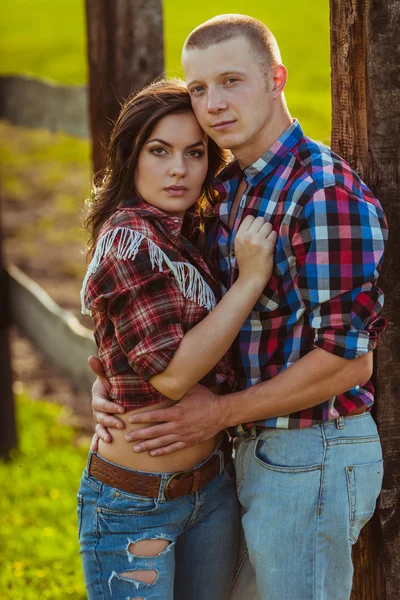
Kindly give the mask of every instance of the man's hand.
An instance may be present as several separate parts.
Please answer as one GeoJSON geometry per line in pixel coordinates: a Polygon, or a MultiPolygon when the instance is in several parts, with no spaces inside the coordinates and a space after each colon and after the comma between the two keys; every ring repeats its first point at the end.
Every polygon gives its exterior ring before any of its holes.
{"type": "Polygon", "coordinates": [[[150,451],[151,456],[159,456],[171,453],[194,445],[212,438],[225,427],[220,407],[219,397],[198,383],[175,405],[168,408],[138,413],[128,418],[131,423],[160,423],[145,428],[132,431],[125,436],[125,440],[137,442],[134,447],[135,452],[150,451]]]}
{"type": "Polygon", "coordinates": [[[125,413],[124,408],[116,403],[110,401],[108,393],[111,386],[106,379],[102,365],[99,359],[93,355],[88,358],[88,363],[91,369],[97,376],[92,388],[92,408],[94,421],[96,422],[95,433],[92,440],[91,449],[96,452],[99,438],[108,444],[113,440],[107,428],[115,428],[124,429],[125,425],[123,421],[114,416],[115,413],[125,413]]]}

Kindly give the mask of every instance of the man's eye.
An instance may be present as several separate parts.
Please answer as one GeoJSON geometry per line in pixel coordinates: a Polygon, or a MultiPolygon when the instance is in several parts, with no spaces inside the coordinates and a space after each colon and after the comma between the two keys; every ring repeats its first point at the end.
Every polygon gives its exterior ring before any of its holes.
{"type": "Polygon", "coordinates": [[[240,80],[238,80],[238,79],[234,77],[231,77],[227,79],[226,82],[227,83],[232,84],[230,83],[234,83],[240,80]]]}

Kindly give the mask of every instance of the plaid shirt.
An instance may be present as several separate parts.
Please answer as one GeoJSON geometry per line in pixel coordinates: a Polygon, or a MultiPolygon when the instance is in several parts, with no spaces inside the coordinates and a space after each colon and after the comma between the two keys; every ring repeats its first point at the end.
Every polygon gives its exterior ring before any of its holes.
{"type": "MultiPolygon", "coordinates": [[[[103,226],[81,292],[82,312],[92,314],[95,327],[95,338],[100,358],[111,386],[110,397],[116,402],[130,409],[160,402],[166,398],[152,386],[148,380],[166,369],[186,332],[204,318],[215,303],[220,288],[198,248],[181,235],[182,220],[171,216],[139,199],[126,201],[103,226]]],[[[225,382],[230,390],[234,380],[230,358],[227,354],[201,382],[206,387],[225,382]]],[[[197,236],[197,245],[201,247],[201,232],[196,228],[191,239],[197,236]]]]}
{"type": "MultiPolygon", "coordinates": [[[[232,162],[215,181],[222,201],[213,209],[218,218],[211,221],[208,234],[213,260],[218,264],[223,291],[230,287],[237,277],[237,268],[233,250],[235,235],[242,220],[248,215],[265,217],[278,233],[274,274],[238,335],[235,349],[239,379],[239,390],[272,378],[318,346],[347,360],[361,356],[375,348],[379,331],[385,327],[385,319],[377,317],[383,305],[383,293],[376,285],[387,235],[387,226],[382,208],[371,192],[346,162],[328,148],[305,137],[298,122],[294,122],[259,160],[242,172],[237,162],[232,162]],[[232,229],[228,228],[228,220],[235,194],[242,176],[247,186],[239,205],[232,229]]],[[[289,415],[258,422],[262,426],[282,428],[301,428],[349,414],[364,405],[370,407],[373,402],[373,387],[370,380],[366,383],[314,407],[289,415]]]]}

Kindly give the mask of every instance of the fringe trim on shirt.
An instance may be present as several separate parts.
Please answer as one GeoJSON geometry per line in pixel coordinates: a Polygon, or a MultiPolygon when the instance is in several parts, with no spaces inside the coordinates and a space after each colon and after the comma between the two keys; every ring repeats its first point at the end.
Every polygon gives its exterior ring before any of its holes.
{"type": "Polygon", "coordinates": [[[120,234],[117,251],[117,259],[135,259],[141,243],[145,239],[148,245],[149,255],[153,270],[157,267],[159,271],[163,271],[164,264],[171,269],[178,283],[181,292],[185,298],[197,303],[208,310],[212,310],[217,305],[214,293],[195,267],[189,263],[171,261],[165,253],[151,240],[142,234],[128,228],[118,227],[103,235],[98,242],[93,256],[84,279],[80,293],[82,314],[92,315],[92,311],[85,306],[84,297],[89,277],[97,270],[103,257],[106,257],[113,245],[118,234],[120,234]]]}

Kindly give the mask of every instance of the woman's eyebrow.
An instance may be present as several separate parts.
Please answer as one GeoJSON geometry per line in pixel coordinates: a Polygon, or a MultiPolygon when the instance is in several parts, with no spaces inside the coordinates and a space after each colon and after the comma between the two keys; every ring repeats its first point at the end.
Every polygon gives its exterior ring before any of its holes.
{"type": "Polygon", "coordinates": [[[153,143],[156,142],[165,145],[169,147],[172,147],[172,145],[164,140],[163,140],[159,138],[153,138],[155,139],[148,140],[147,144],[153,143]]]}
{"type": "MultiPolygon", "coordinates": [[[[159,138],[153,138],[146,143],[149,144],[156,142],[171,148],[174,147],[169,143],[159,138]]],[[[204,141],[200,140],[196,142],[187,146],[187,149],[195,147],[200,145],[204,146],[206,145],[204,141]]]]}
{"type": "Polygon", "coordinates": [[[206,145],[204,141],[202,140],[199,141],[188,146],[187,147],[188,149],[191,148],[201,145],[204,146],[206,145]]]}

